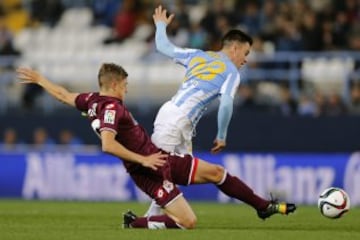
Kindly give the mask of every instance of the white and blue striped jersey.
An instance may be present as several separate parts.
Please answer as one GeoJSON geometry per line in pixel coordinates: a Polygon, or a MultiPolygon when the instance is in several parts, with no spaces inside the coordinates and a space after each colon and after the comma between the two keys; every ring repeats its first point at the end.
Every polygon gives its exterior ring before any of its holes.
{"type": "MultiPolygon", "coordinates": [[[[222,52],[207,52],[197,49],[185,49],[177,47],[170,42],[166,34],[166,23],[159,20],[156,24],[155,42],[157,50],[166,55],[172,58],[186,68],[186,73],[182,83],[176,95],[172,98],[171,102],[179,108],[183,115],[187,116],[191,122],[193,130],[209,103],[217,97],[221,95],[218,116],[218,130],[216,138],[225,141],[229,124],[233,110],[233,101],[236,90],[240,82],[240,76],[238,70],[231,60],[222,52]]],[[[154,122],[161,122],[160,120],[154,122]]],[[[169,121],[170,124],[174,122],[169,121]]],[[[162,108],[158,111],[161,112],[162,108]]]]}
{"type": "Polygon", "coordinates": [[[173,59],[178,63],[182,65],[186,68],[186,73],[182,83],[176,94],[171,101],[181,109],[188,117],[194,126],[196,125],[205,110],[207,105],[222,94],[225,94],[233,98],[240,83],[240,75],[238,70],[226,55],[221,52],[204,51],[197,49],[185,49],[176,47],[174,50],[173,59]]]}

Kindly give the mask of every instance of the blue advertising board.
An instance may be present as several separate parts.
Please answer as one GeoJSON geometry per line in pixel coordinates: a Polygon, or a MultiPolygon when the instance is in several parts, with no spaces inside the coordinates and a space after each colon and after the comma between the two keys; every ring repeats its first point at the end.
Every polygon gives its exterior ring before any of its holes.
{"type": "MultiPolygon", "coordinates": [[[[90,153],[63,152],[56,152],[0,153],[0,197],[22,198],[29,199],[89,200],[124,201],[132,200],[147,201],[148,197],[136,188],[120,161],[115,157],[98,152],[90,153]]],[[[352,205],[360,205],[360,152],[350,154],[309,154],[299,153],[283,154],[225,153],[217,155],[213,155],[206,153],[196,153],[197,156],[210,162],[222,165],[233,175],[237,176],[254,189],[256,193],[267,198],[272,194],[299,204],[316,204],[319,193],[327,187],[334,186],[343,188],[349,193],[352,205]]],[[[234,201],[220,192],[213,184],[181,187],[186,197],[190,200],[200,200],[226,202],[234,201]]]]}

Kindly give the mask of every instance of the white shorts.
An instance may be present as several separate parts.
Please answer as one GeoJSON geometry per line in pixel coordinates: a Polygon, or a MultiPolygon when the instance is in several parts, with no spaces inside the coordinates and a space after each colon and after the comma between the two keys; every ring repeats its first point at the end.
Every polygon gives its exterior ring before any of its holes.
{"type": "Polygon", "coordinates": [[[190,121],[186,115],[182,113],[180,109],[174,104],[170,101],[163,104],[158,113],[154,122],[154,131],[151,137],[152,142],[158,147],[170,153],[187,154],[192,154],[192,125],[190,121]]]}

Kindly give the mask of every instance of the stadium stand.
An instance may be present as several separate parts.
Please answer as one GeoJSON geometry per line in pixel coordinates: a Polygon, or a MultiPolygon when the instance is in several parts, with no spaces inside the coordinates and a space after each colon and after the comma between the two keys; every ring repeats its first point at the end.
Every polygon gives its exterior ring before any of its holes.
{"type": "MultiPolygon", "coordinates": [[[[170,10],[177,14],[178,20],[174,27],[169,25],[173,42],[181,46],[187,46],[191,43],[205,44],[201,47],[216,50],[223,26],[239,27],[246,30],[252,29],[254,36],[254,44],[248,66],[242,70],[242,83],[255,86],[255,96],[260,104],[269,103],[273,105],[279,104],[278,94],[281,88],[279,83],[288,85],[294,98],[298,100],[305,94],[315,104],[316,92],[320,92],[326,97],[335,94],[341,96],[341,101],[349,103],[352,82],[359,80],[357,73],[360,59],[357,42],[360,38],[358,23],[359,13],[341,1],[328,1],[322,4],[317,4],[312,1],[217,1],[211,2],[185,1],[165,1],[170,10]],[[313,32],[322,32],[320,45],[308,45],[315,42],[308,41],[308,37],[320,37],[313,32]],[[306,15],[299,13],[302,8],[310,12],[306,15]],[[228,23],[219,22],[220,17],[228,23]],[[278,10],[278,16],[273,15],[278,10]]],[[[130,37],[122,41],[104,45],[104,40],[111,35],[117,16],[114,7],[120,12],[123,4],[112,5],[111,0],[106,3],[113,9],[100,9],[96,2],[80,1],[58,1],[56,10],[50,7],[40,12],[37,0],[23,4],[19,1],[3,1],[4,17],[11,19],[13,14],[19,11],[26,12],[29,19],[22,17],[20,27],[11,28],[14,34],[13,45],[23,54],[16,60],[16,66],[22,65],[36,68],[50,78],[75,90],[83,91],[95,89],[97,69],[101,62],[115,62],[124,66],[130,74],[129,103],[136,103],[139,97],[156,106],[172,95],[181,80],[173,76],[179,76],[184,72],[181,68],[154,51],[151,12],[154,3],[146,1],[137,1],[128,8],[137,15],[137,27],[130,37]],[[54,19],[46,18],[52,10],[60,14],[54,19]],[[106,20],[113,15],[113,23],[106,20]],[[34,13],[44,14],[35,17],[34,13]]],[[[21,96],[13,96],[22,94],[22,90],[8,84],[8,80],[2,81],[3,93],[1,107],[2,111],[20,104],[21,96]]],[[[60,105],[54,102],[45,108],[47,112],[60,105]]],[[[1,77],[11,79],[11,71],[1,77]]],[[[8,60],[1,60],[1,66],[5,67],[8,60]]]]}

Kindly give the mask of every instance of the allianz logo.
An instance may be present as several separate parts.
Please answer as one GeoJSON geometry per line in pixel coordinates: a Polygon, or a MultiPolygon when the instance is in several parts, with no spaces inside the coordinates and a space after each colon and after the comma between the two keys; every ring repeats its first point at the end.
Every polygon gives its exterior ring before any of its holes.
{"type": "MultiPolygon", "coordinates": [[[[230,173],[237,176],[250,186],[258,195],[268,198],[271,193],[283,200],[291,201],[302,204],[316,204],[318,197],[322,190],[334,185],[339,184],[349,193],[352,205],[360,205],[360,188],[357,186],[360,181],[360,153],[353,153],[347,161],[346,160],[338,165],[323,164],[320,166],[312,162],[310,158],[302,159],[300,163],[297,158],[291,159],[285,164],[276,159],[276,155],[268,154],[246,154],[242,155],[236,154],[226,154],[223,158],[223,165],[228,169],[230,173]],[[338,166],[342,164],[343,168],[338,166]]],[[[218,194],[218,200],[222,202],[234,201],[219,191],[218,194]]]]}
{"type": "MultiPolygon", "coordinates": [[[[37,198],[42,199],[66,199],[89,200],[130,200],[132,193],[127,185],[130,179],[124,168],[120,162],[118,164],[102,163],[97,162],[95,163],[75,163],[75,157],[70,153],[31,153],[26,156],[26,169],[22,191],[22,197],[29,199],[37,198]]],[[[137,198],[145,198],[139,192],[137,198]]]]}
{"type": "MultiPolygon", "coordinates": [[[[224,154],[221,162],[231,174],[238,176],[246,183],[253,188],[255,192],[261,196],[268,198],[271,192],[282,200],[293,201],[300,204],[316,204],[318,196],[322,190],[335,184],[345,189],[350,196],[352,205],[360,205],[360,189],[358,184],[360,180],[360,151],[350,155],[348,159],[344,158],[343,161],[328,163],[324,160],[321,165],[315,163],[309,154],[306,159],[300,159],[295,155],[289,155],[289,160],[283,161],[276,158],[277,154],[224,154]]],[[[134,186],[130,178],[121,163],[114,163],[95,161],[89,161],[83,162],[75,159],[74,155],[70,153],[29,153],[26,157],[26,167],[22,190],[22,197],[29,199],[37,198],[42,199],[59,199],[98,200],[132,200],[147,201],[148,197],[134,186]]],[[[223,202],[233,201],[219,191],[214,199],[223,202]]]]}

